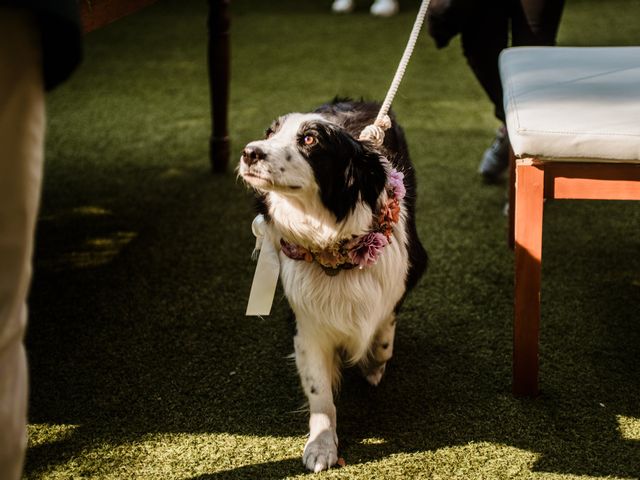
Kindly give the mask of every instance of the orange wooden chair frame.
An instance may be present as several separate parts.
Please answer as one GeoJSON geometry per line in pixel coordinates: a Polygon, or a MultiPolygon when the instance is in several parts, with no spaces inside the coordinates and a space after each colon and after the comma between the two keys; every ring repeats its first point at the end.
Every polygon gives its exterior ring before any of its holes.
{"type": "Polygon", "coordinates": [[[541,161],[534,158],[516,159],[511,153],[510,179],[509,242],[515,249],[515,281],[513,347],[513,393],[517,396],[537,396],[539,392],[538,382],[540,310],[543,218],[544,199],[631,200],[640,200],[640,163],[609,163],[541,161]]]}

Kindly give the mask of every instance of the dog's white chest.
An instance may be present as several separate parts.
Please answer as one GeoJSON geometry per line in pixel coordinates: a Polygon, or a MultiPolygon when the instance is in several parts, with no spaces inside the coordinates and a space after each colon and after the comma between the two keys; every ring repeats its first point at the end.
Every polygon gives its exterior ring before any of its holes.
{"type": "Polygon", "coordinates": [[[290,259],[281,253],[281,281],[288,300],[296,316],[298,327],[313,332],[317,336],[330,340],[338,347],[345,348],[354,359],[366,354],[366,349],[380,324],[392,314],[395,307],[405,292],[405,279],[408,267],[406,248],[397,241],[386,248],[384,253],[375,265],[362,269],[343,270],[334,276],[327,275],[318,264],[290,259]]]}

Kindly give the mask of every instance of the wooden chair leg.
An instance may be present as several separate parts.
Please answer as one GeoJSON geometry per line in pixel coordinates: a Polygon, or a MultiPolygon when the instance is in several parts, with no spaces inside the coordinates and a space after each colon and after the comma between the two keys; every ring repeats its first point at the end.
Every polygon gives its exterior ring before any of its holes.
{"type": "Polygon", "coordinates": [[[543,207],[544,193],[544,170],[536,166],[524,164],[518,161],[516,165],[515,212],[515,286],[513,376],[513,393],[517,396],[536,396],[538,392],[538,360],[540,313],[543,207]]]}
{"type": "Polygon", "coordinates": [[[515,236],[514,227],[515,203],[515,167],[516,165],[515,156],[512,148],[510,146],[509,151],[509,170],[508,209],[508,245],[510,249],[514,249],[514,234],[515,236]]]}
{"type": "Polygon", "coordinates": [[[214,172],[225,172],[229,158],[230,142],[228,134],[228,107],[230,72],[230,56],[229,33],[230,26],[229,5],[229,0],[209,0],[208,33],[209,37],[208,50],[208,61],[210,92],[212,132],[210,139],[210,161],[214,172]]]}

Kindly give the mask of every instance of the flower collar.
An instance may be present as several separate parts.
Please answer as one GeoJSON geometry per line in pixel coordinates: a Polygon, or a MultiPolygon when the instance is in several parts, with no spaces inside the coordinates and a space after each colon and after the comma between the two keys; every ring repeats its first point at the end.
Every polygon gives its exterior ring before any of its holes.
{"type": "Polygon", "coordinates": [[[303,260],[309,263],[316,262],[321,266],[326,274],[333,276],[341,271],[357,267],[361,269],[375,264],[382,253],[385,246],[391,243],[393,229],[400,219],[400,202],[404,197],[406,192],[403,173],[391,168],[387,180],[386,187],[387,199],[374,217],[371,229],[365,234],[342,240],[325,249],[305,248],[282,239],[280,241],[282,252],[288,257],[295,260],[303,260]]]}

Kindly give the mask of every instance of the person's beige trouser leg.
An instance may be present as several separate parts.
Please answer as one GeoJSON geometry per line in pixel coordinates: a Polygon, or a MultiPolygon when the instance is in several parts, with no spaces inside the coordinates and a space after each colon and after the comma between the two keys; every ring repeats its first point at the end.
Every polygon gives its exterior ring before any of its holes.
{"type": "Polygon", "coordinates": [[[26,357],[23,341],[27,316],[26,299],[31,277],[31,261],[34,231],[40,195],[42,174],[45,113],[39,37],[31,17],[28,13],[8,8],[0,8],[0,480],[20,479],[26,450],[26,425],[28,381],[26,357]]]}

